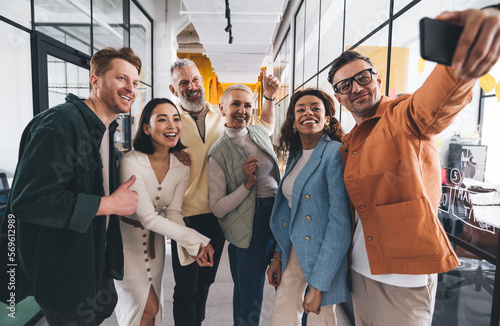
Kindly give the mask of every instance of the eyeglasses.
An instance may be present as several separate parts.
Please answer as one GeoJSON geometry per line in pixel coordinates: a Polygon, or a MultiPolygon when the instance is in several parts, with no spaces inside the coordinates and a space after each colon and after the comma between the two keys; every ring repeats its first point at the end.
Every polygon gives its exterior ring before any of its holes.
{"type": "Polygon", "coordinates": [[[368,84],[372,81],[372,75],[377,73],[371,68],[363,70],[352,77],[343,80],[333,85],[334,90],[336,93],[345,94],[349,93],[352,90],[353,80],[361,86],[364,86],[368,84]]]}

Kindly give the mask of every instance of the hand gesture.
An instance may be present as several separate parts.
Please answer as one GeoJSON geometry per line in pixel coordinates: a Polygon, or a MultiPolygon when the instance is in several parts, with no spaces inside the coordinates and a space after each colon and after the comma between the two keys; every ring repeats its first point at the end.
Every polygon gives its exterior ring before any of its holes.
{"type": "Polygon", "coordinates": [[[206,246],[203,246],[203,244],[200,244],[200,246],[199,251],[197,256],[192,256],[196,261],[200,267],[212,267],[213,265],[213,258],[214,250],[210,243],[206,246]]]}
{"type": "Polygon", "coordinates": [[[305,313],[307,314],[311,312],[317,314],[319,314],[321,309],[320,305],[322,296],[322,292],[317,289],[313,286],[311,285],[308,292],[304,298],[303,303],[302,305],[305,313]]]}
{"type": "Polygon", "coordinates": [[[265,96],[271,99],[273,99],[275,94],[279,90],[280,86],[280,82],[277,77],[271,75],[267,76],[267,70],[263,70],[262,85],[263,85],[264,93],[265,96]]]}
{"type": "Polygon", "coordinates": [[[192,162],[191,161],[190,156],[186,151],[182,150],[178,151],[174,151],[173,153],[179,161],[183,164],[187,166],[191,165],[192,162]]]}
{"type": "Polygon", "coordinates": [[[277,287],[280,285],[281,279],[281,260],[271,260],[271,261],[268,268],[266,273],[267,275],[269,284],[273,286],[277,287]]]}
{"type": "Polygon", "coordinates": [[[258,160],[253,156],[249,158],[248,158],[243,165],[243,169],[246,176],[246,179],[244,183],[245,187],[249,190],[252,188],[256,181],[256,174],[259,168],[257,164],[258,160]]]}
{"type": "Polygon", "coordinates": [[[477,78],[487,73],[497,61],[500,54],[500,10],[493,8],[489,8],[481,10],[471,9],[463,11],[449,12],[445,12],[435,18],[463,26],[464,29],[457,45],[452,64],[452,68],[457,76],[464,78],[477,78]]]}
{"type": "Polygon", "coordinates": [[[134,213],[137,207],[138,203],[138,195],[136,191],[129,190],[128,188],[133,185],[136,179],[135,175],[132,175],[130,179],[118,187],[111,195],[102,197],[100,205],[98,211],[96,215],[108,215],[112,214],[119,215],[130,215],[134,213]]]}

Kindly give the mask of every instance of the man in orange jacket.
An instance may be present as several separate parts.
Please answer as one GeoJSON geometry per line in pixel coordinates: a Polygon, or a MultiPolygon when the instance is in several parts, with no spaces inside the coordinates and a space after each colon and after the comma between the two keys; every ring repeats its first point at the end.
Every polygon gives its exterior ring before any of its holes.
{"type": "Polygon", "coordinates": [[[437,66],[422,86],[413,95],[404,95],[394,100],[380,94],[381,78],[369,59],[354,51],[343,52],[332,64],[328,79],[333,86],[337,100],[352,113],[357,124],[344,139],[345,145],[340,148],[345,168],[344,179],[353,207],[355,228],[351,261],[354,311],[357,325],[431,325],[437,282],[437,274],[453,269],[460,263],[437,217],[438,204],[441,196],[440,169],[436,136],[450,125],[457,114],[472,98],[472,89],[478,77],[488,72],[499,58],[500,26],[500,10],[494,8],[443,13],[436,18],[464,25],[464,31],[458,45],[451,67],[437,66]]]}

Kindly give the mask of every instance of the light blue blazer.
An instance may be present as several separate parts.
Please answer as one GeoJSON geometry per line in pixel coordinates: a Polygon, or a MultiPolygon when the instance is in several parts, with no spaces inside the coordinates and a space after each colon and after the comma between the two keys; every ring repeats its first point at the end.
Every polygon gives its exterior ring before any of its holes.
{"type": "Polygon", "coordinates": [[[310,158],[297,177],[293,185],[291,210],[282,191],[283,181],[291,171],[302,154],[302,149],[296,157],[289,161],[286,168],[285,174],[280,183],[273,208],[270,221],[271,228],[277,242],[276,251],[282,252],[282,274],[287,264],[291,245],[295,248],[302,271],[308,283],[323,292],[321,306],[330,305],[347,301],[349,293],[349,288],[346,282],[349,250],[351,241],[351,219],[348,196],[343,179],[343,166],[339,149],[342,143],[330,140],[328,136],[323,136],[319,141],[310,158]]]}

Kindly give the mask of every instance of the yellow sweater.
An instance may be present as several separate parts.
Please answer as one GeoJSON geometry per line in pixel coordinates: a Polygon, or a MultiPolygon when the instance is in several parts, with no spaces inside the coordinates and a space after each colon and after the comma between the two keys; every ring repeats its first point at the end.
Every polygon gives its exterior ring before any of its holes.
{"type": "MultiPolygon", "coordinates": [[[[183,145],[187,146],[186,152],[190,155],[191,161],[189,183],[183,200],[182,211],[182,216],[193,216],[203,214],[211,213],[209,198],[208,183],[208,163],[207,156],[208,152],[217,139],[222,135],[224,129],[225,119],[220,112],[218,106],[213,106],[207,102],[209,109],[205,119],[205,139],[200,135],[196,121],[185,111],[179,106],[179,111],[181,115],[183,129],[182,130],[180,139],[183,145]]],[[[259,118],[253,117],[249,124],[259,124],[264,126],[271,136],[274,129],[274,124],[267,123],[259,118]]]]}

